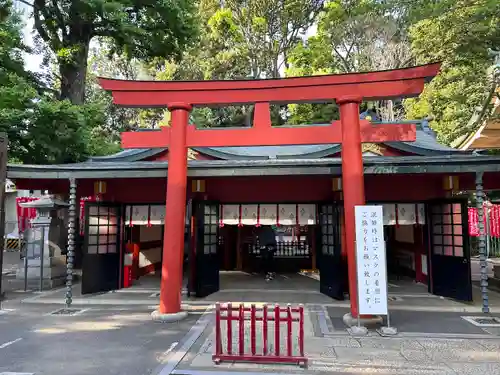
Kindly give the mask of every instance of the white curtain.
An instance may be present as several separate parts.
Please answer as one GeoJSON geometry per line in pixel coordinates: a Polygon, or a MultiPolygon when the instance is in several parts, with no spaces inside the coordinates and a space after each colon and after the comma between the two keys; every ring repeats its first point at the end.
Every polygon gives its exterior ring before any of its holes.
{"type": "Polygon", "coordinates": [[[227,225],[238,225],[240,221],[240,205],[224,205],[226,204],[220,206],[222,206],[221,214],[222,224],[227,225]]]}
{"type": "Polygon", "coordinates": [[[259,221],[261,225],[276,225],[277,223],[277,210],[278,206],[275,204],[261,204],[259,213],[260,217],[259,221]]]}
{"type": "MultiPolygon", "coordinates": [[[[136,206],[132,206],[132,215],[131,220],[129,216],[126,221],[126,224],[137,225],[146,225],[148,224],[149,212],[149,205],[138,205],[136,206]]],[[[130,209],[129,207],[128,212],[130,215],[130,209]]]]}
{"type": "Polygon", "coordinates": [[[415,206],[417,206],[418,218],[418,224],[422,224],[421,225],[425,224],[426,220],[425,213],[425,204],[420,204],[420,203],[415,206]]]}
{"type": "Polygon", "coordinates": [[[425,224],[425,204],[419,203],[418,204],[412,203],[399,203],[397,204],[383,204],[384,225],[413,225],[418,224],[422,225],[425,224]],[[396,213],[396,206],[397,208],[397,216],[396,213]]]}
{"type": "Polygon", "coordinates": [[[283,225],[296,225],[297,223],[297,205],[295,204],[280,204],[278,207],[279,213],[278,224],[283,225]]]}
{"type": "Polygon", "coordinates": [[[396,223],[396,209],[395,204],[384,204],[383,207],[383,213],[384,225],[395,225],[396,223]]]}
{"type": "Polygon", "coordinates": [[[150,215],[150,223],[153,225],[161,225],[165,223],[165,206],[161,205],[153,205],[151,206],[150,215]]]}
{"type": "Polygon", "coordinates": [[[298,208],[299,220],[298,218],[299,225],[312,225],[316,224],[316,205],[314,204],[299,204],[298,208]]]}
{"type": "Polygon", "coordinates": [[[416,205],[414,204],[397,204],[397,209],[398,215],[397,219],[399,225],[412,225],[416,224],[416,205]]]}
{"type": "Polygon", "coordinates": [[[257,221],[258,215],[258,205],[256,204],[250,204],[248,205],[242,205],[241,214],[241,224],[246,225],[255,225],[259,222],[257,221]]]}

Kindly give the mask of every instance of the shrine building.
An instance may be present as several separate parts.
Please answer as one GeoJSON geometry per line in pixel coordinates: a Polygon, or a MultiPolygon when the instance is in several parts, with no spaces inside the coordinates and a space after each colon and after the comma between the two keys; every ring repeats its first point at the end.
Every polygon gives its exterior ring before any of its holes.
{"type": "Polygon", "coordinates": [[[75,250],[82,266],[82,293],[93,293],[121,288],[128,283],[124,270],[127,257],[133,256],[133,279],[155,272],[161,273],[159,314],[181,316],[181,289],[187,284],[189,293],[201,298],[220,290],[220,270],[260,271],[259,249],[253,230],[260,225],[272,225],[276,228],[278,247],[276,255],[278,272],[296,273],[302,270],[318,270],[320,291],[338,301],[350,295],[351,315],[357,317],[354,210],[355,205],[374,204],[383,205],[388,269],[425,285],[432,294],[470,301],[472,296],[467,208],[468,193],[500,188],[500,157],[479,155],[450,148],[439,143],[425,121],[382,122],[359,111],[361,102],[417,96],[439,70],[439,63],[391,71],[260,80],[183,82],[133,81],[100,79],[103,89],[111,91],[116,105],[131,107],[167,107],[171,113],[171,127],[122,133],[122,151],[114,155],[93,158],[83,163],[60,165],[8,165],[8,177],[16,182],[18,189],[39,189],[70,196],[73,225],[80,227],[81,243],[75,250]],[[338,103],[341,119],[328,124],[306,124],[299,126],[272,126],[269,104],[328,102],[338,103]],[[253,125],[249,127],[201,129],[188,122],[192,106],[254,105],[253,125]]]}

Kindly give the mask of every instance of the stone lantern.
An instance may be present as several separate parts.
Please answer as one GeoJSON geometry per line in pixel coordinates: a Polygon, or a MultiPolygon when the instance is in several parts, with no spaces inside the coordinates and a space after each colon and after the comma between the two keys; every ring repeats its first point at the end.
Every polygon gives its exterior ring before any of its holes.
{"type": "Polygon", "coordinates": [[[65,251],[67,240],[67,232],[66,225],[60,214],[62,209],[66,210],[69,205],[65,202],[50,195],[46,195],[37,200],[19,204],[25,208],[36,208],[36,217],[32,220],[30,229],[25,233],[27,266],[23,264],[18,268],[16,276],[19,279],[27,279],[28,284],[40,283],[40,288],[51,288],[65,284],[66,280],[66,258],[63,254],[65,251]]]}

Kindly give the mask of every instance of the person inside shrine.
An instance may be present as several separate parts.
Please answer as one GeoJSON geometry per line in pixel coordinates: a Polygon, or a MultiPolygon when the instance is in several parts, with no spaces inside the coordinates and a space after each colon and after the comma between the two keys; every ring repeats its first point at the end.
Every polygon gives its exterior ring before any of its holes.
{"type": "Polygon", "coordinates": [[[276,234],[272,226],[268,225],[264,225],[257,228],[257,238],[260,249],[262,262],[262,268],[265,274],[266,281],[269,281],[275,278],[275,273],[274,254],[277,248],[276,234]]]}

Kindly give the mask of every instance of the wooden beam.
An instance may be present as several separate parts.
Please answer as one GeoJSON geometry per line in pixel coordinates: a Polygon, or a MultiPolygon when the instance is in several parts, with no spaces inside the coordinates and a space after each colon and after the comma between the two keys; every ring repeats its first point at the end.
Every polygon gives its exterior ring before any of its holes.
{"type": "Polygon", "coordinates": [[[164,107],[174,102],[181,102],[188,103],[194,106],[213,106],[240,105],[261,102],[277,103],[281,104],[309,102],[332,102],[336,99],[347,95],[361,97],[367,101],[395,98],[413,97],[419,95],[423,90],[426,80],[421,78],[402,81],[388,81],[353,84],[330,85],[275,88],[263,88],[244,90],[222,89],[212,92],[198,89],[186,91],[113,91],[114,103],[120,106],[145,108],[164,107]]]}
{"type": "Polygon", "coordinates": [[[440,63],[430,64],[400,69],[343,74],[333,74],[299,77],[290,77],[278,79],[261,79],[227,80],[181,81],[150,81],[124,80],[104,78],[99,78],[99,82],[104,90],[113,91],[132,91],[136,92],[143,91],[205,91],[207,97],[213,96],[215,92],[222,90],[241,90],[246,91],[267,88],[279,90],[285,88],[301,88],[313,86],[344,85],[360,84],[378,82],[404,81],[415,79],[423,79],[428,80],[436,76],[440,68],[440,63]]]}
{"type": "MultiPolygon", "coordinates": [[[[272,127],[269,122],[265,121],[265,117],[258,114],[261,119],[254,127],[198,129],[193,125],[189,125],[187,131],[187,147],[215,147],[260,146],[293,145],[338,144],[342,142],[340,121],[334,121],[331,125],[321,126],[286,126],[272,127]]],[[[374,125],[366,120],[360,120],[361,130],[361,140],[365,143],[378,143],[396,141],[414,142],[416,138],[416,124],[386,124],[374,125]]],[[[170,138],[170,128],[162,128],[162,131],[138,132],[130,132],[122,133],[122,148],[163,148],[169,146],[170,138]]],[[[263,114],[267,113],[264,108],[263,114]]]]}

